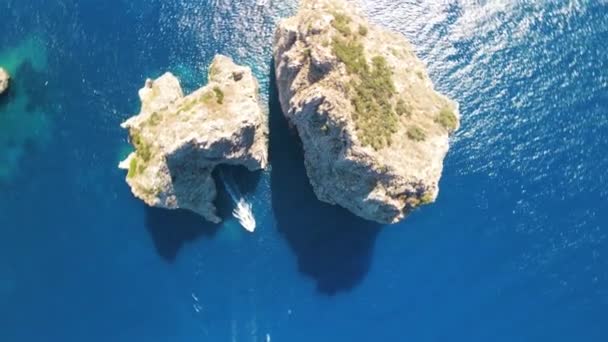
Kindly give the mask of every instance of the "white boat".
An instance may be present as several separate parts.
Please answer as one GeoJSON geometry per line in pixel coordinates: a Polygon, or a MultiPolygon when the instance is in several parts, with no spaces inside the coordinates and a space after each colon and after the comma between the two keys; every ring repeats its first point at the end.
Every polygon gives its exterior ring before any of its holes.
{"type": "Polygon", "coordinates": [[[256,222],[253,213],[251,204],[245,201],[245,199],[240,193],[236,184],[232,178],[231,173],[224,174],[220,168],[219,176],[224,184],[225,188],[229,195],[235,205],[232,214],[246,230],[250,232],[254,232],[256,228],[256,222]]]}

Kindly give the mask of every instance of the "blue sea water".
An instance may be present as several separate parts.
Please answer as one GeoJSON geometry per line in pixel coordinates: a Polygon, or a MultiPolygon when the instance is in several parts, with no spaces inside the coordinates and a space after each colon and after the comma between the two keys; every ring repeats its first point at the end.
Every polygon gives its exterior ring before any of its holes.
{"type": "Polygon", "coordinates": [[[272,32],[278,20],[296,10],[296,1],[194,0],[0,0],[0,63],[13,73],[15,83],[9,95],[0,101],[0,342],[84,341],[607,341],[608,333],[608,3],[602,0],[540,1],[363,1],[371,20],[404,33],[427,65],[437,88],[461,103],[462,128],[452,140],[437,203],[418,211],[401,224],[384,227],[362,221],[343,210],[316,201],[305,175],[301,150],[280,112],[270,68],[272,32]],[[271,170],[253,175],[235,169],[236,180],[252,201],[259,226],[255,235],[247,234],[230,216],[230,203],[223,192],[219,200],[226,223],[214,227],[192,214],[147,208],[132,196],[117,165],[128,149],[125,133],[118,125],[138,110],[137,92],[146,78],[170,70],[179,76],[188,92],[206,83],[206,68],[215,53],[223,53],[251,66],[262,82],[263,97],[269,102],[271,121],[271,170]]]}

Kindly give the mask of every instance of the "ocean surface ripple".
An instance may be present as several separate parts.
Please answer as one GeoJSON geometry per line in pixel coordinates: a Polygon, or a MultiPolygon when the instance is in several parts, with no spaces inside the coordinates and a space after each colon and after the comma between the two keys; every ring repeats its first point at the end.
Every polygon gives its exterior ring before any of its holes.
{"type": "Polygon", "coordinates": [[[84,1],[3,0],[0,11],[0,65],[8,65],[15,77],[15,88],[0,104],[0,340],[4,342],[41,341],[385,341],[605,341],[608,337],[608,173],[608,2],[601,0],[543,1],[497,1],[363,0],[363,7],[373,21],[405,34],[427,66],[437,88],[459,102],[463,126],[454,138],[445,166],[438,202],[393,227],[378,227],[316,200],[305,175],[301,147],[280,113],[271,67],[272,36],[277,21],[297,10],[296,0],[150,0],[84,1]],[[132,197],[116,164],[130,150],[119,124],[138,110],[137,91],[147,77],[155,77],[168,70],[179,76],[187,92],[206,83],[207,66],[216,53],[224,53],[254,68],[271,115],[271,170],[253,174],[240,169],[231,170],[239,190],[252,202],[258,227],[254,235],[245,232],[231,216],[231,198],[222,190],[218,200],[225,222],[221,225],[204,224],[195,214],[149,209],[132,197]]]}

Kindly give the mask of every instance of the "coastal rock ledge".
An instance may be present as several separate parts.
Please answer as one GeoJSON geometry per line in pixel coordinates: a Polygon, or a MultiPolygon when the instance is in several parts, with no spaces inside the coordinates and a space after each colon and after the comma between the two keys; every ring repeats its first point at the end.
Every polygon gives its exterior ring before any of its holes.
{"type": "Polygon", "coordinates": [[[6,70],[1,67],[0,68],[0,95],[4,94],[8,88],[9,86],[10,80],[10,76],[6,70]]]}
{"type": "Polygon", "coordinates": [[[411,46],[404,36],[388,31],[370,23],[363,17],[356,5],[345,0],[302,0],[296,16],[283,20],[275,33],[274,56],[278,91],[283,112],[302,140],[306,170],[315,193],[320,200],[344,207],[360,217],[382,223],[394,223],[403,219],[415,208],[435,201],[439,190],[438,185],[443,167],[443,161],[449,147],[449,135],[459,128],[458,104],[435,91],[423,64],[416,56],[411,46]]]}
{"type": "Polygon", "coordinates": [[[172,209],[184,208],[197,213],[212,222],[220,222],[214,203],[217,192],[212,173],[218,164],[241,165],[252,171],[266,168],[268,157],[268,118],[266,108],[260,104],[258,83],[249,68],[236,65],[229,57],[216,56],[209,68],[209,84],[184,97],[180,84],[176,77],[168,73],[153,81],[148,79],[144,88],[139,91],[142,106],[140,114],[129,119],[121,125],[128,130],[130,141],[135,149],[118,167],[128,170],[126,181],[131,187],[133,194],[150,206],[172,209]]]}

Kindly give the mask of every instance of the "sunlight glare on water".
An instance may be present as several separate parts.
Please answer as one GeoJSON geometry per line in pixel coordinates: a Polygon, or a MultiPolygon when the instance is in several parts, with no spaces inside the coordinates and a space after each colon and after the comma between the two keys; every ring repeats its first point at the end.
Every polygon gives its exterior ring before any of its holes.
{"type": "MultiPolygon", "coordinates": [[[[462,128],[456,135],[448,164],[461,176],[485,174],[504,189],[519,194],[512,199],[513,214],[521,217],[525,224],[517,227],[506,227],[541,239],[536,246],[518,257],[520,266],[535,272],[560,259],[561,254],[585,249],[594,250],[605,243],[606,235],[601,229],[596,217],[600,209],[570,210],[568,222],[565,226],[551,226],[546,224],[552,214],[544,205],[551,201],[565,203],[580,201],[588,192],[605,201],[608,196],[605,172],[608,162],[602,149],[608,145],[608,116],[605,108],[608,83],[608,49],[597,49],[607,37],[608,19],[605,2],[587,1],[546,2],[542,1],[517,2],[513,1],[430,1],[405,4],[380,1],[365,1],[365,7],[375,21],[404,33],[413,43],[419,54],[427,63],[437,88],[460,101],[463,118],[462,128]],[[585,102],[595,103],[588,108],[582,107],[585,102]]],[[[588,254],[589,267],[597,270],[585,278],[599,292],[608,286],[608,279],[594,266],[595,252],[588,254]]],[[[477,195],[478,206],[487,207],[487,192],[477,195]]]]}

